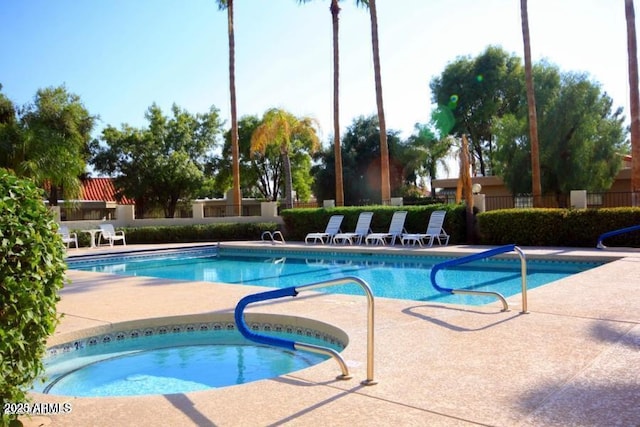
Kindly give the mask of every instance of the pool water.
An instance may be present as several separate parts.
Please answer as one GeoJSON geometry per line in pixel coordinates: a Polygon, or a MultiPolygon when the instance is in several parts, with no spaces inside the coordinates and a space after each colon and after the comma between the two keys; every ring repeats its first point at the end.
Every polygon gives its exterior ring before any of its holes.
{"type": "MultiPolygon", "coordinates": [[[[182,393],[231,386],[279,376],[308,367],[326,360],[326,356],[300,351],[295,352],[267,346],[257,345],[246,340],[236,331],[196,331],[129,339],[122,342],[101,343],[51,357],[45,358],[47,383],[38,382],[33,390],[50,394],[89,397],[118,396],[182,393]]],[[[303,342],[330,347],[327,342],[311,337],[305,337],[303,342]]],[[[282,333],[275,335],[301,342],[300,336],[282,333]]],[[[334,345],[335,350],[341,349],[334,345]]]]}
{"type": "MultiPolygon", "coordinates": [[[[494,301],[493,297],[441,294],[431,286],[429,275],[432,266],[447,259],[443,257],[357,254],[353,253],[301,253],[293,251],[224,250],[215,253],[208,251],[138,257],[124,257],[87,261],[69,261],[69,268],[81,270],[112,273],[130,276],[146,276],[170,279],[215,282],[242,285],[253,285],[278,288],[297,286],[349,276],[359,277],[369,284],[375,296],[420,301],[436,301],[464,304],[479,305],[494,301]]],[[[437,275],[438,285],[447,288],[459,288],[498,292],[507,297],[521,293],[521,268],[519,259],[491,258],[440,271],[437,275]]],[[[527,260],[527,285],[530,289],[600,266],[603,262],[578,262],[527,260]]],[[[322,291],[361,295],[362,291],[357,285],[343,285],[318,290],[322,291]]]]}

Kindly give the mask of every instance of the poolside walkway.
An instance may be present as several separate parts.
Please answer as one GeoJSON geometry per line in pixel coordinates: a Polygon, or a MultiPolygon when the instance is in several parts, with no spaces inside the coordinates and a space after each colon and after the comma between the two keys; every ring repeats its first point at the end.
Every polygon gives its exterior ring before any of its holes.
{"type": "MultiPolygon", "coordinates": [[[[287,314],[319,320],[343,329],[351,341],[343,353],[354,378],[345,382],[334,379],[341,372],[332,359],[304,370],[273,379],[220,389],[185,394],[110,398],[72,398],[34,394],[36,402],[71,402],[73,410],[68,414],[41,416],[23,420],[27,426],[128,426],[151,425],[176,426],[316,426],[478,426],[640,426],[640,251],[523,248],[528,256],[575,257],[613,257],[615,261],[528,292],[528,314],[520,314],[520,295],[508,299],[512,311],[502,312],[498,303],[480,307],[377,298],[375,309],[375,386],[361,386],[360,381],[366,378],[366,303],[364,297],[332,294],[326,295],[303,294],[299,297],[251,306],[247,312],[287,314]]],[[[256,287],[208,284],[74,271],[67,272],[72,282],[62,290],[59,311],[65,315],[53,339],[90,327],[131,320],[213,312],[232,312],[240,297],[264,289],[256,287]]],[[[479,251],[480,247],[454,246],[445,248],[448,255],[479,251]]],[[[96,253],[112,249],[70,250],[70,254],[96,253]]],[[[365,248],[366,252],[407,250],[400,248],[365,248]]],[[[410,250],[414,252],[442,253],[438,248],[410,250]]],[[[288,244],[287,248],[309,249],[310,245],[288,244]]],[[[272,248],[260,243],[233,243],[272,248]]],[[[131,245],[122,250],[142,249],[131,245]]]]}

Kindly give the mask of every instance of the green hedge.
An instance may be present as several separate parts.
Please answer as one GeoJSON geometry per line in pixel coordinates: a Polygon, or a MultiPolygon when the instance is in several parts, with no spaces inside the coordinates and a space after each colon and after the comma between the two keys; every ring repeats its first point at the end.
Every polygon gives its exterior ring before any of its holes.
{"type": "Polygon", "coordinates": [[[374,232],[387,232],[394,211],[403,210],[408,212],[405,227],[409,233],[425,232],[431,213],[436,210],[443,210],[447,211],[444,228],[451,236],[450,244],[457,244],[465,242],[466,236],[465,208],[463,205],[435,204],[436,205],[412,206],[370,206],[323,208],[312,209],[306,208],[282,210],[281,215],[285,224],[285,236],[288,241],[303,241],[307,234],[313,232],[324,231],[330,216],[340,214],[345,216],[341,228],[343,232],[354,231],[360,211],[369,211],[374,213],[371,226],[374,232]]]}
{"type": "MultiPolygon", "coordinates": [[[[478,214],[477,218],[481,239],[481,243],[490,245],[515,244],[526,246],[594,247],[599,236],[603,233],[636,225],[640,225],[640,208],[604,208],[600,209],[573,210],[569,209],[511,209],[490,211],[478,214]]],[[[609,246],[640,247],[640,230],[607,239],[604,243],[609,246]]]]}
{"type": "MultiPolygon", "coordinates": [[[[0,406],[8,402],[18,403],[27,401],[27,391],[35,380],[44,370],[42,359],[46,349],[46,339],[53,333],[58,321],[56,304],[59,299],[58,291],[63,287],[66,267],[64,260],[65,249],[52,214],[42,202],[43,194],[31,181],[22,180],[0,168],[0,367],[0,406]]],[[[15,415],[1,413],[0,425],[17,424],[15,415]]]]}
{"type": "Polygon", "coordinates": [[[263,231],[274,231],[278,229],[277,223],[218,223],[216,224],[180,226],[162,226],[142,227],[122,228],[125,233],[127,243],[134,244],[175,243],[208,242],[228,241],[251,240],[259,240],[263,231]]]}

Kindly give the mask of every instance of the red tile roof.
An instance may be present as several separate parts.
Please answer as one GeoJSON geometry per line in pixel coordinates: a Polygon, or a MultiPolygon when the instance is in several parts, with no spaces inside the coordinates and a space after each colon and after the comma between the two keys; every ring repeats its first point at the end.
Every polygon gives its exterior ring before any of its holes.
{"type": "MultiPolygon", "coordinates": [[[[82,200],[95,201],[116,201],[115,195],[116,191],[113,182],[112,178],[89,178],[83,181],[83,187],[80,199],[82,200]]],[[[122,204],[134,204],[133,200],[124,197],[119,203],[122,204]]]]}

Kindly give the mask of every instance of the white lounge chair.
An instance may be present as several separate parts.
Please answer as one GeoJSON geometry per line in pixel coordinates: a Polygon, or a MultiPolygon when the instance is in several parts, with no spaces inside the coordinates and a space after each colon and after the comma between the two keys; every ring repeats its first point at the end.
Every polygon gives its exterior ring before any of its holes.
{"type": "Polygon", "coordinates": [[[70,232],[68,227],[66,226],[61,226],[58,230],[58,232],[62,237],[63,242],[66,244],[67,248],[69,248],[71,243],[75,243],[75,247],[77,250],[78,246],[77,233],[73,232],[70,232]]]}
{"type": "Polygon", "coordinates": [[[346,233],[340,233],[336,234],[333,238],[333,243],[336,244],[340,243],[353,245],[354,243],[361,244],[363,239],[367,234],[371,233],[370,225],[373,217],[373,212],[360,212],[357,223],[354,232],[346,233]]]}
{"type": "Polygon", "coordinates": [[[446,211],[435,211],[431,214],[427,228],[426,233],[406,233],[401,236],[402,245],[410,243],[415,246],[417,242],[422,247],[424,242],[427,247],[431,247],[436,239],[439,245],[443,245],[443,239],[444,241],[444,245],[447,245],[450,237],[446,232],[443,227],[446,211]]]}
{"type": "Polygon", "coordinates": [[[99,226],[100,230],[100,235],[99,239],[100,243],[104,240],[108,242],[113,247],[115,240],[122,240],[123,245],[127,246],[126,245],[125,235],[123,231],[115,231],[113,225],[109,224],[102,224],[99,226]]]}
{"type": "Polygon", "coordinates": [[[344,215],[334,215],[330,217],[330,218],[326,228],[324,232],[316,232],[307,234],[305,238],[305,243],[309,243],[311,240],[315,243],[330,243],[334,235],[341,232],[340,228],[344,215]]]}
{"type": "Polygon", "coordinates": [[[406,232],[404,225],[408,211],[397,211],[393,214],[388,233],[372,233],[367,235],[365,239],[365,244],[373,244],[386,245],[387,241],[391,245],[395,244],[396,239],[406,232]]]}

